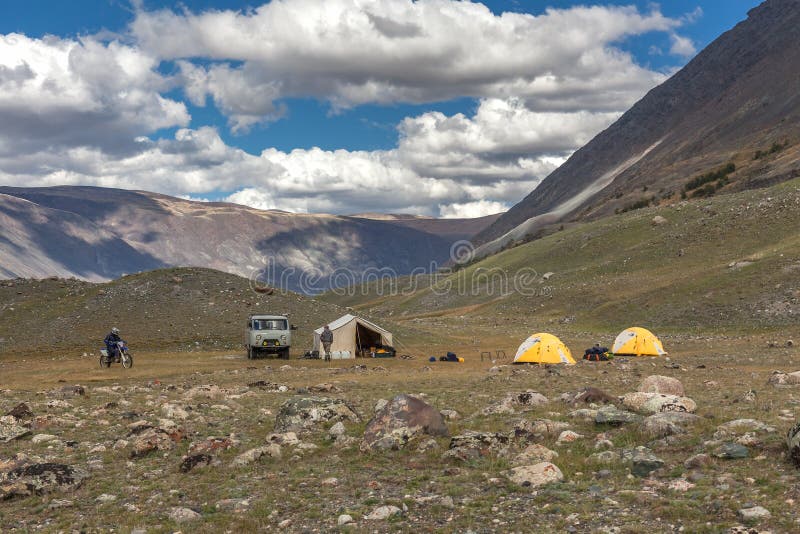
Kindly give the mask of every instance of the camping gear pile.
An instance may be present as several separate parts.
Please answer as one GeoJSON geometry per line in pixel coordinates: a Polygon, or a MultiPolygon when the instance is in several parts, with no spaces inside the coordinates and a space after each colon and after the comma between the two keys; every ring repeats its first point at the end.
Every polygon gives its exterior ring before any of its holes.
{"type": "MultiPolygon", "coordinates": [[[[667,354],[660,340],[649,330],[639,327],[633,327],[623,330],[617,337],[610,352],[607,347],[603,347],[598,343],[593,347],[585,351],[583,358],[588,361],[608,361],[617,356],[632,356],[636,357],[647,356],[663,356],[667,354]]],[[[565,364],[576,364],[569,348],[557,337],[548,333],[536,333],[527,338],[519,347],[512,363],[565,364]]]]}
{"type": "MultiPolygon", "coordinates": [[[[438,361],[444,362],[448,362],[463,363],[465,361],[463,357],[458,357],[455,353],[451,352],[447,352],[446,356],[438,357],[438,361]]],[[[437,360],[436,356],[431,356],[429,359],[430,362],[436,362],[437,360]]]]}

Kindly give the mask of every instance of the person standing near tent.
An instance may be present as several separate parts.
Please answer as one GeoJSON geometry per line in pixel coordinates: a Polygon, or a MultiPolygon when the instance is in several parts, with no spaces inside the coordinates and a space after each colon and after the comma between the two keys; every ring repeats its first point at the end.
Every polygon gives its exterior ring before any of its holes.
{"type": "Polygon", "coordinates": [[[325,361],[330,361],[330,351],[333,340],[333,332],[330,330],[329,325],[325,325],[323,332],[320,335],[320,340],[323,346],[325,354],[325,361]]]}

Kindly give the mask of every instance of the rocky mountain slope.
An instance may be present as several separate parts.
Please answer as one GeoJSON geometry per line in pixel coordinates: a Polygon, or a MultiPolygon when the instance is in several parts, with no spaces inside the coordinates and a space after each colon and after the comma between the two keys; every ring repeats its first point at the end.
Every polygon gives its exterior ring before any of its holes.
{"type": "Polygon", "coordinates": [[[494,223],[502,214],[495,214],[482,217],[469,219],[459,218],[447,219],[399,214],[373,214],[369,213],[353,215],[353,217],[387,221],[397,225],[415,229],[436,235],[454,241],[469,239],[494,223]]]}
{"type": "Polygon", "coordinates": [[[683,195],[706,195],[763,186],[800,176],[800,85],[800,0],[769,0],[749,12],[748,19],[722,35],[667,81],[651,91],[616,122],[578,151],[529,195],[476,237],[476,241],[484,244],[481,254],[493,253],[508,243],[540,234],[545,226],[572,220],[593,218],[614,212],[648,205],[672,203],[683,195]],[[735,171],[703,188],[687,188],[693,179],[722,169],[731,162],[735,171]]]}
{"type": "Polygon", "coordinates": [[[152,193],[87,187],[18,188],[0,187],[0,217],[3,223],[0,233],[0,277],[74,276],[90,280],[103,280],[162,266],[203,266],[248,277],[255,275],[293,290],[309,291],[329,287],[331,273],[338,272],[345,282],[360,277],[366,270],[387,268],[399,274],[447,260],[452,236],[452,222],[439,233],[433,221],[419,228],[404,221],[367,219],[358,217],[294,214],[278,211],[263,211],[232,204],[195,202],[152,193]]]}

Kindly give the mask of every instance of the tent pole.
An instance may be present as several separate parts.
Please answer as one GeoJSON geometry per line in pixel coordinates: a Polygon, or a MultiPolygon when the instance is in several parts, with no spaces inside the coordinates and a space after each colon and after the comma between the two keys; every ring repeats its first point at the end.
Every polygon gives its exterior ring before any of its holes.
{"type": "Polygon", "coordinates": [[[360,348],[361,342],[360,344],[359,325],[357,321],[356,323],[356,335],[357,341],[356,350],[356,354],[354,354],[354,359],[358,358],[358,353],[360,348]]]}

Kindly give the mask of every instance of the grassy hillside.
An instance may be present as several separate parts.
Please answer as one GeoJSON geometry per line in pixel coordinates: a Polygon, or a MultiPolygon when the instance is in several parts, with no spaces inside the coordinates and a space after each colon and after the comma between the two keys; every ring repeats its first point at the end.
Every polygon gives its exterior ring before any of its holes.
{"type": "MultiPolygon", "coordinates": [[[[439,287],[453,286],[447,291],[432,291],[428,278],[418,279],[420,287],[409,295],[385,296],[390,282],[375,284],[350,296],[325,295],[322,299],[378,314],[411,319],[435,315],[471,318],[479,324],[516,322],[539,325],[553,322],[594,331],[614,331],[635,323],[677,333],[699,331],[748,332],[796,326],[800,312],[800,180],[793,180],[767,189],[737,193],[701,200],[681,201],[668,206],[641,209],[566,228],[551,235],[489,257],[438,281],[439,287]],[[536,281],[525,284],[528,295],[513,290],[514,275],[533,276],[536,281]],[[655,216],[663,217],[667,221],[655,225],[655,216]],[[510,281],[503,292],[503,275],[510,281]]],[[[391,282],[404,289],[407,280],[391,282]]]]}
{"type": "Polygon", "coordinates": [[[293,352],[298,353],[310,348],[313,329],[347,312],[336,305],[291,293],[267,295],[253,292],[247,279],[213,270],[196,268],[177,268],[153,271],[124,277],[109,283],[95,284],[77,280],[53,279],[36,280],[22,279],[0,282],[0,354],[42,353],[49,354],[61,351],[95,352],[102,347],[102,340],[112,326],[118,326],[134,350],[193,350],[240,349],[245,319],[249,313],[269,313],[288,314],[292,323],[298,325],[293,352]]]}

